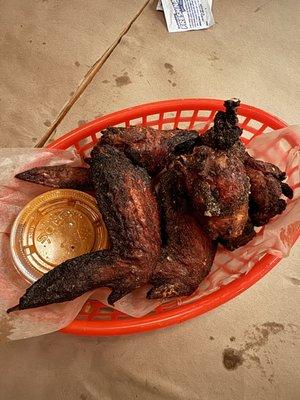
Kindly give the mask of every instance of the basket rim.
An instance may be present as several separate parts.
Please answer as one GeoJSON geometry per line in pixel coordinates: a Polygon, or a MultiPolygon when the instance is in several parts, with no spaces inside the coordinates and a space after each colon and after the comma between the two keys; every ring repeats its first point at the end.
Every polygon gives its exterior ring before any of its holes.
{"type": "Polygon", "coordinates": [[[165,311],[158,314],[125,320],[98,321],[80,320],[75,320],[66,327],[61,329],[61,332],[70,334],[86,336],[114,336],[134,334],[155,330],[181,323],[212,310],[236,297],[243,292],[252,286],[277,265],[281,259],[270,254],[266,254],[262,259],[258,261],[250,271],[214,292],[191,303],[177,307],[171,310],[165,311]]]}
{"type": "MultiPolygon", "coordinates": [[[[171,310],[163,311],[158,314],[150,315],[139,318],[130,318],[126,320],[96,321],[75,320],[60,331],[64,333],[87,336],[109,336],[139,333],[162,328],[182,322],[207,312],[223,304],[237,296],[253,285],[277,265],[281,258],[267,253],[257,262],[248,273],[242,275],[228,284],[223,286],[214,292],[188,304],[182,305],[171,310]]],[[[218,110],[223,109],[223,100],[207,98],[182,98],[147,103],[127,108],[99,117],[65,134],[46,146],[51,149],[66,149],[73,145],[76,137],[77,142],[111,124],[114,125],[127,119],[134,119],[140,116],[142,110],[145,115],[157,114],[179,110],[192,110],[197,108],[203,110],[218,110]]],[[[238,114],[247,117],[251,113],[251,120],[259,116],[259,121],[275,129],[279,129],[288,126],[283,120],[263,110],[247,104],[241,103],[238,110],[238,114]]]]}
{"type": "MultiPolygon", "coordinates": [[[[176,109],[187,110],[198,108],[204,110],[217,110],[224,109],[223,100],[211,98],[178,98],[180,99],[163,100],[134,106],[110,113],[95,119],[80,126],[61,136],[46,146],[46,147],[54,149],[66,149],[71,146],[72,146],[74,137],[78,141],[82,140],[92,132],[97,132],[102,125],[108,126],[111,123],[115,124],[116,119],[123,122],[127,116],[131,115],[131,119],[139,118],[141,109],[148,114],[158,114],[164,112],[170,112],[178,110],[176,109]]],[[[279,129],[288,126],[286,122],[276,116],[256,107],[243,103],[241,103],[238,109],[238,115],[247,116],[251,113],[253,119],[257,116],[259,116],[261,121],[269,125],[272,124],[272,129],[279,129]]]]}

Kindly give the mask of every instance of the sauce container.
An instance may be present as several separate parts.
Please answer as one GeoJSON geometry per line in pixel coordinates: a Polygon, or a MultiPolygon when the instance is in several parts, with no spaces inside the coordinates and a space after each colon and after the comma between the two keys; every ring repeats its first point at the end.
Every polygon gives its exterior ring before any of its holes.
{"type": "Polygon", "coordinates": [[[108,234],[97,205],[95,198],[83,192],[69,189],[57,189],[45,193],[35,198],[24,207],[14,222],[11,234],[10,241],[13,261],[16,268],[27,280],[32,283],[64,261],[80,255],[109,247],[108,234]]]}

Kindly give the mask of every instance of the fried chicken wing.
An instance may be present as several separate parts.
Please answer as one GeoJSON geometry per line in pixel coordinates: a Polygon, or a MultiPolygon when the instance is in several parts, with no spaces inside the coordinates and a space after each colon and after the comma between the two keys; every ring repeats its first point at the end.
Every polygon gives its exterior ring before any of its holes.
{"type": "Polygon", "coordinates": [[[159,201],[163,218],[163,227],[164,249],[151,277],[150,282],[154,287],[147,294],[147,298],[166,298],[180,296],[190,295],[196,290],[200,283],[208,273],[212,265],[216,249],[216,245],[203,231],[195,219],[188,210],[182,193],[175,189],[179,185],[175,182],[176,174],[172,171],[166,171],[160,176],[158,194],[159,201]]]}
{"type": "Polygon", "coordinates": [[[229,157],[225,151],[219,150],[214,150],[206,146],[200,146],[195,148],[192,154],[178,157],[174,162],[174,166],[180,173],[183,181],[193,209],[199,221],[209,235],[213,240],[222,239],[226,240],[238,237],[243,231],[248,218],[248,197],[250,186],[243,163],[237,157],[233,156],[229,157]]]}
{"type": "Polygon", "coordinates": [[[146,169],[150,175],[156,175],[166,164],[168,156],[172,153],[177,146],[182,145],[199,137],[198,132],[194,131],[189,131],[177,129],[171,130],[158,130],[150,127],[132,126],[127,128],[119,127],[110,127],[103,131],[100,139],[94,150],[95,151],[104,144],[110,145],[123,151],[126,156],[134,163],[146,169]]]}
{"type": "Polygon", "coordinates": [[[240,103],[238,99],[224,101],[225,111],[218,111],[214,119],[214,125],[200,137],[192,154],[181,158],[181,170],[184,171],[187,188],[194,208],[207,233],[214,239],[218,239],[230,247],[241,242],[241,237],[245,238],[244,234],[248,218],[248,202],[250,185],[241,156],[244,151],[239,138],[243,130],[237,126],[238,121],[236,110],[240,103]]]}
{"type": "Polygon", "coordinates": [[[66,261],[46,274],[31,286],[27,290],[20,300],[18,305],[7,312],[41,306],[53,303],[71,300],[90,290],[100,287],[108,287],[113,290],[108,299],[111,305],[126,294],[148,282],[161,250],[160,226],[157,202],[153,193],[150,179],[145,171],[134,165],[119,151],[109,146],[102,146],[90,160],[92,177],[96,191],[97,200],[109,233],[111,249],[88,254],[66,261]]]}
{"type": "MultiPolygon", "coordinates": [[[[239,189],[234,183],[236,176],[241,178],[245,172],[251,185],[245,180],[237,179],[236,184],[245,189],[241,194],[245,201],[241,207],[235,207],[234,199],[229,199],[229,205],[235,212],[228,218],[226,215],[220,218],[220,215],[212,215],[206,223],[209,234],[213,231],[219,232],[219,237],[220,241],[226,247],[231,250],[245,244],[255,236],[254,226],[260,226],[266,224],[272,218],[278,214],[282,213],[286,207],[286,201],[280,197],[283,195],[289,198],[293,198],[293,192],[289,185],[283,182],[287,175],[279,169],[276,165],[255,159],[249,155],[244,146],[240,140],[242,129],[238,127],[238,122],[236,110],[240,103],[237,99],[225,101],[224,104],[226,111],[219,111],[214,120],[214,126],[211,128],[199,138],[196,145],[207,145],[215,151],[226,151],[226,155],[236,167],[239,172],[237,175],[233,170],[226,172],[221,172],[228,181],[228,190],[233,193],[237,193],[239,189]],[[233,235],[230,231],[228,236],[223,234],[225,226],[229,226],[232,221],[233,235]],[[238,226],[240,227],[240,234],[236,235],[239,231],[238,226]],[[249,197],[249,202],[246,201],[246,197],[249,197]],[[246,193],[249,189],[249,195],[246,193]]],[[[227,198],[223,200],[227,203],[227,198]]]]}

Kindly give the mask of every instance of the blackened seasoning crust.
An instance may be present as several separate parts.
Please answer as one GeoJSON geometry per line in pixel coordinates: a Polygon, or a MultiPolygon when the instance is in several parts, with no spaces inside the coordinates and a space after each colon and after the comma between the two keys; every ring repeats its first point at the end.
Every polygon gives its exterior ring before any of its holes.
{"type": "Polygon", "coordinates": [[[49,304],[71,300],[93,289],[100,287],[108,287],[113,290],[108,300],[111,305],[126,294],[148,282],[161,250],[159,214],[156,199],[152,191],[151,182],[146,172],[133,164],[119,151],[109,146],[103,146],[90,161],[93,180],[99,205],[110,236],[111,249],[87,254],[67,261],[47,273],[31,286],[27,290],[20,300],[19,305],[7,311],[37,307],[49,304]]]}
{"type": "Polygon", "coordinates": [[[174,160],[174,167],[178,172],[181,177],[181,181],[189,198],[192,209],[200,224],[208,235],[214,240],[218,240],[222,239],[227,240],[235,238],[242,234],[246,223],[248,219],[248,203],[250,184],[242,161],[234,155],[229,155],[226,151],[220,150],[215,150],[207,146],[200,146],[195,148],[192,154],[181,156],[174,160]]]}
{"type": "Polygon", "coordinates": [[[134,163],[146,169],[150,175],[154,175],[161,171],[167,163],[169,155],[174,151],[184,145],[195,141],[199,136],[197,131],[190,131],[177,129],[169,130],[157,130],[150,127],[132,126],[127,128],[117,127],[110,127],[102,132],[102,136],[98,144],[93,151],[96,152],[103,144],[107,144],[119,149],[134,163]]]}
{"type": "Polygon", "coordinates": [[[78,167],[74,167],[66,165],[60,165],[58,166],[53,166],[37,167],[20,173],[15,176],[18,179],[43,185],[46,186],[58,188],[81,189],[88,189],[92,188],[91,176],[89,168],[78,167]]]}
{"type": "Polygon", "coordinates": [[[287,204],[285,200],[281,198],[283,194],[291,198],[293,194],[292,189],[287,184],[282,182],[272,174],[268,173],[264,173],[260,170],[254,169],[247,166],[246,168],[247,174],[250,179],[251,190],[250,188],[249,216],[252,222],[256,226],[261,226],[267,224],[271,218],[275,217],[277,214],[281,214],[285,209],[287,204]]]}
{"type": "MultiPolygon", "coordinates": [[[[103,145],[110,145],[124,153],[134,164],[145,168],[148,173],[152,175],[156,174],[167,164],[169,156],[175,151],[186,152],[190,146],[192,148],[199,139],[198,132],[177,129],[171,130],[157,130],[150,127],[133,126],[128,128],[116,127],[110,127],[102,131],[102,136],[98,143],[94,148],[93,152],[94,156],[103,145]]],[[[62,165],[58,166],[47,166],[34,168],[23,172],[16,175],[16,178],[27,181],[51,187],[61,188],[84,189],[91,188],[92,185],[90,171],[86,168],[67,166],[69,165],[62,165]]]]}
{"type": "Polygon", "coordinates": [[[190,295],[196,290],[200,283],[209,272],[212,265],[216,249],[216,245],[203,231],[191,213],[188,208],[182,192],[174,189],[178,186],[176,174],[174,171],[166,171],[161,175],[158,191],[158,196],[161,207],[161,212],[164,217],[163,222],[164,249],[152,274],[150,282],[154,287],[147,294],[147,298],[165,298],[190,295]]]}
{"type": "Polygon", "coordinates": [[[201,136],[201,144],[211,147],[216,150],[227,150],[231,148],[239,139],[242,133],[242,129],[238,125],[238,120],[236,112],[237,107],[240,105],[240,100],[236,99],[232,99],[224,102],[225,111],[218,111],[214,119],[214,126],[211,128],[201,136]]]}

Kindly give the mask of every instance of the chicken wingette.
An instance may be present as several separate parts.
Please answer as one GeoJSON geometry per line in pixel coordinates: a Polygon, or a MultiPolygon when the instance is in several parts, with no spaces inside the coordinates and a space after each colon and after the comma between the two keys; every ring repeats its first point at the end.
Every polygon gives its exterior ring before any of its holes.
{"type": "Polygon", "coordinates": [[[110,249],[87,254],[66,261],[44,275],[27,289],[26,293],[21,297],[18,305],[8,310],[7,312],[42,306],[49,304],[71,300],[91,290],[101,287],[107,287],[113,289],[107,301],[112,304],[128,293],[148,282],[161,250],[160,225],[157,202],[152,189],[151,181],[146,172],[139,167],[133,165],[121,152],[109,146],[102,146],[90,160],[92,177],[100,210],[107,228],[111,245],[110,249]]]}

